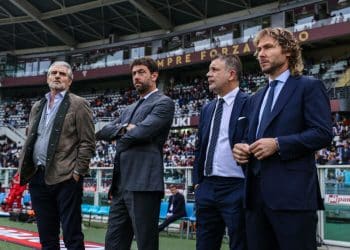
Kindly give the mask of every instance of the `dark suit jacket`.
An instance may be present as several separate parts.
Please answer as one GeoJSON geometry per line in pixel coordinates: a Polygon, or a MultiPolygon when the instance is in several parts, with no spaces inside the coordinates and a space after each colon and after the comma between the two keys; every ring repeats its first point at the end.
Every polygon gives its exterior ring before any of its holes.
{"type": "MultiPolygon", "coordinates": [[[[198,131],[198,135],[195,153],[195,158],[193,172],[193,184],[195,185],[201,183],[203,179],[204,168],[204,164],[206,159],[206,155],[210,132],[210,128],[212,117],[214,113],[217,100],[213,100],[202,108],[199,125],[198,131]]],[[[246,103],[248,96],[246,93],[239,91],[235,99],[230,119],[229,128],[228,132],[232,149],[235,143],[240,143],[244,136],[248,121],[246,111],[246,103]]]]}
{"type": "Polygon", "coordinates": [[[121,183],[119,183],[125,190],[132,191],[164,191],[163,168],[163,146],[167,138],[172,123],[174,112],[174,102],[168,97],[157,91],[149,96],[136,110],[130,123],[134,124],[137,126],[124,134],[120,133],[121,125],[129,122],[131,115],[137,104],[137,102],[125,108],[121,115],[117,120],[106,126],[96,134],[96,139],[109,141],[110,140],[117,139],[113,180],[111,190],[115,191],[118,179],[121,183]]]}
{"type": "Polygon", "coordinates": [[[186,215],[185,201],[184,197],[181,193],[177,192],[175,195],[171,195],[169,198],[168,211],[169,212],[171,204],[173,204],[173,207],[172,212],[174,216],[181,217],[185,217],[186,215]]]}
{"type": "MultiPolygon", "coordinates": [[[[273,155],[261,161],[261,181],[260,185],[262,196],[266,204],[272,209],[293,210],[314,210],[323,208],[323,203],[320,194],[315,162],[315,151],[327,146],[331,142],[332,136],[332,129],[330,105],[329,100],[322,82],[316,79],[302,76],[296,77],[290,76],[284,86],[273,108],[271,117],[266,128],[263,133],[263,138],[278,138],[280,150],[273,155]]],[[[265,87],[251,98],[249,108],[250,113],[248,135],[247,140],[249,144],[253,143],[256,139],[256,133],[260,108],[267,88],[265,87]]],[[[249,208],[251,200],[254,195],[250,190],[250,181],[252,176],[251,167],[258,162],[252,157],[247,169],[245,205],[249,208]]]]}
{"type": "MultiPolygon", "coordinates": [[[[58,183],[71,178],[74,170],[83,175],[88,172],[90,160],[94,154],[95,146],[94,128],[92,112],[87,101],[80,97],[71,93],[67,92],[56,114],[51,135],[50,135],[47,155],[45,175],[45,182],[50,185],[58,183]]],[[[23,147],[20,158],[19,163],[20,181],[22,185],[26,184],[33,177],[37,170],[33,161],[33,153],[34,147],[37,137],[37,131],[43,110],[46,105],[46,99],[45,98],[35,103],[32,108],[29,119],[28,136],[23,147]]]]}
{"type": "Polygon", "coordinates": [[[342,164],[346,164],[350,163],[350,148],[344,149],[343,147],[341,151],[342,164]]]}

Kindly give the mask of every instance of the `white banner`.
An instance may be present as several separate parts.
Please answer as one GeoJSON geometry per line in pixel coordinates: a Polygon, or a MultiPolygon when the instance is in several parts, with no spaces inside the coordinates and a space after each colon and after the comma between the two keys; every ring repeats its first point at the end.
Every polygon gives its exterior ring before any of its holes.
{"type": "Polygon", "coordinates": [[[330,194],[326,194],[325,198],[325,202],[326,204],[343,205],[350,205],[350,195],[344,195],[330,194]]]}

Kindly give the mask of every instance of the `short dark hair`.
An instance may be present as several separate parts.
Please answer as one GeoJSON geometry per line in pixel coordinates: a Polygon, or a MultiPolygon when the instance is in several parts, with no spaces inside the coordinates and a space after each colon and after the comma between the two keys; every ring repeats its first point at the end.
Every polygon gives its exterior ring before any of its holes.
{"type": "Polygon", "coordinates": [[[174,184],[170,184],[169,187],[169,189],[173,188],[177,188],[176,187],[174,184]]]}
{"type": "Polygon", "coordinates": [[[239,80],[242,74],[242,64],[240,59],[239,56],[235,55],[229,55],[217,54],[212,60],[212,61],[218,59],[224,61],[227,69],[231,69],[235,70],[237,77],[238,81],[239,80]]]}
{"type": "Polygon", "coordinates": [[[156,62],[156,61],[149,57],[142,57],[144,58],[139,58],[134,60],[131,65],[131,67],[130,65],[131,71],[133,67],[138,65],[142,65],[147,67],[151,73],[158,72],[159,72],[158,66],[156,62]]]}

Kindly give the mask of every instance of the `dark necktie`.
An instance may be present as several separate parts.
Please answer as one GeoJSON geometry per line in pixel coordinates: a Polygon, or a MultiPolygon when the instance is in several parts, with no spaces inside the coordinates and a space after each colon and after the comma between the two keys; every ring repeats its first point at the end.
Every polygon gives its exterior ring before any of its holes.
{"type": "Polygon", "coordinates": [[[270,88],[269,92],[264,109],[262,115],[260,123],[256,136],[257,139],[262,138],[264,130],[266,129],[267,124],[272,112],[272,107],[274,96],[275,88],[278,82],[278,80],[274,80],[269,83],[270,88]]]}
{"type": "Polygon", "coordinates": [[[217,107],[214,115],[213,122],[211,137],[206,160],[205,169],[205,173],[207,176],[211,175],[213,167],[213,159],[216,146],[220,129],[220,125],[223,111],[223,106],[224,100],[223,98],[219,98],[217,107]]]}
{"type": "Polygon", "coordinates": [[[132,112],[129,119],[128,123],[130,123],[136,111],[143,102],[143,101],[146,99],[143,98],[139,99],[139,100],[132,112]]]}
{"type": "MultiPolygon", "coordinates": [[[[275,88],[278,82],[279,81],[275,80],[269,83],[270,87],[269,93],[267,99],[263,112],[258,130],[256,137],[257,139],[262,138],[264,130],[266,129],[267,123],[269,119],[271,114],[275,88]]],[[[255,160],[255,164],[253,166],[252,170],[254,175],[258,176],[260,172],[261,168],[261,161],[257,160],[255,160]]]]}

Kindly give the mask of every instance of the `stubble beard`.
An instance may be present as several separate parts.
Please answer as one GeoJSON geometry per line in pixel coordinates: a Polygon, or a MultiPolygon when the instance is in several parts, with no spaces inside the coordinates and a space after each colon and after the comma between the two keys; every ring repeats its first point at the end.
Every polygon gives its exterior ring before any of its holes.
{"type": "Polygon", "coordinates": [[[60,83],[56,83],[52,82],[48,84],[50,89],[53,90],[57,91],[61,91],[65,90],[65,88],[64,84],[60,83]]]}
{"type": "Polygon", "coordinates": [[[279,71],[279,69],[281,69],[283,67],[284,63],[280,62],[272,62],[274,63],[270,63],[270,67],[265,68],[265,69],[261,67],[262,73],[270,75],[272,75],[279,71]]]}
{"type": "Polygon", "coordinates": [[[146,94],[149,90],[149,85],[148,87],[147,83],[141,82],[136,83],[141,85],[138,87],[135,86],[135,88],[139,95],[141,95],[146,94]]]}

